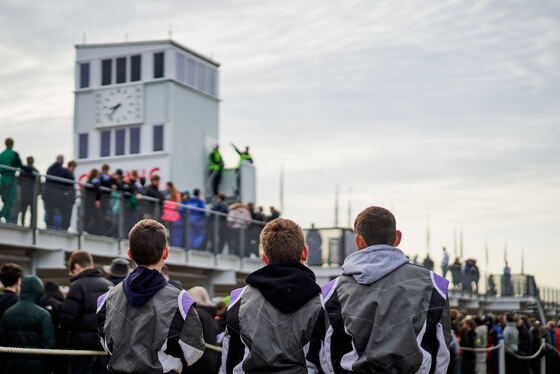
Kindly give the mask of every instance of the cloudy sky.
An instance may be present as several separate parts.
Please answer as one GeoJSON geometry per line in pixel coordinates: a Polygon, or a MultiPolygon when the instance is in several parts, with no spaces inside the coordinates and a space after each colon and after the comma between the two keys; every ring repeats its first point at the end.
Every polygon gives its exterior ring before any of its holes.
{"type": "MultiPolygon", "coordinates": [[[[211,2],[189,1],[95,1],[49,2],[0,0],[0,19],[3,29],[0,39],[0,134],[13,136],[22,155],[34,154],[43,172],[57,151],[71,155],[72,132],[74,44],[81,43],[85,32],[88,43],[124,41],[168,38],[169,28],[175,40],[220,61],[221,143],[250,144],[258,169],[258,203],[279,205],[279,169],[285,165],[285,215],[306,226],[313,222],[320,226],[334,225],[334,190],[338,183],[341,193],[340,222],[347,224],[348,189],[352,188],[352,216],[368,205],[381,205],[392,209],[405,236],[401,247],[410,255],[426,253],[426,225],[429,220],[432,256],[440,258],[440,248],[445,245],[453,252],[454,232],[463,229],[465,254],[479,258],[483,269],[485,240],[489,246],[490,272],[502,271],[505,241],[514,273],[521,271],[521,250],[525,249],[525,271],[537,275],[537,283],[560,286],[557,270],[560,263],[559,237],[560,215],[560,125],[560,3],[553,1],[464,2],[454,1],[231,1],[211,2]]],[[[238,160],[229,150],[224,155],[231,166],[238,160]]]]}

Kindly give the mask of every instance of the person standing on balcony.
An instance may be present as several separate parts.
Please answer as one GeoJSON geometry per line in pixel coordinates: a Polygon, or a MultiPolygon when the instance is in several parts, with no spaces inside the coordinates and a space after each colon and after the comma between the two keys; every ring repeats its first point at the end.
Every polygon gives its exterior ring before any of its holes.
{"type": "Polygon", "coordinates": [[[76,166],[75,161],[70,161],[67,168],[63,167],[64,161],[64,155],[58,155],[55,162],[47,169],[47,177],[43,191],[43,201],[45,206],[46,216],[46,224],[48,229],[52,229],[61,228],[66,229],[69,227],[73,203],[75,195],[74,187],[72,182],[75,178],[73,172],[76,166]],[[48,178],[49,176],[66,179],[67,181],[52,178],[48,178]],[[55,222],[57,215],[60,219],[60,223],[55,222]]]}
{"type": "Polygon", "coordinates": [[[39,174],[38,170],[33,166],[34,162],[34,158],[32,156],[28,156],[26,162],[27,160],[27,165],[21,167],[22,171],[21,171],[19,176],[20,194],[20,203],[21,221],[21,225],[24,226],[25,224],[25,217],[28,207],[31,213],[31,222],[35,221],[34,220],[33,202],[34,194],[34,188],[36,179],[39,174]]]}
{"type": "Polygon", "coordinates": [[[3,169],[1,166],[6,166],[12,168],[18,168],[22,166],[22,163],[19,154],[13,150],[14,142],[13,138],[6,138],[5,143],[6,148],[0,155],[0,195],[2,200],[3,206],[0,212],[0,222],[2,217],[8,222],[13,222],[11,209],[16,199],[17,191],[17,182],[14,170],[3,169]]]}
{"type": "MultiPolygon", "coordinates": [[[[194,209],[189,209],[190,244],[190,248],[201,249],[203,242],[205,231],[205,219],[206,213],[200,210],[194,209]]],[[[204,202],[200,197],[200,189],[195,188],[192,195],[186,203],[187,206],[193,207],[201,209],[206,209],[206,206],[204,202]]]]}
{"type": "Polygon", "coordinates": [[[233,143],[231,143],[234,149],[239,156],[240,157],[238,166],[238,170],[240,168],[242,163],[245,162],[249,162],[249,163],[253,164],[253,160],[252,157],[249,152],[249,148],[250,147],[246,146],[244,151],[240,151],[233,143]]]}
{"type": "Polygon", "coordinates": [[[441,262],[442,275],[445,279],[446,277],[446,275],[449,268],[448,266],[449,264],[449,256],[446,250],[446,247],[441,248],[443,252],[442,263],[441,262]]]}
{"type": "Polygon", "coordinates": [[[208,162],[209,174],[209,178],[212,184],[212,190],[213,196],[217,196],[221,177],[222,171],[224,167],[223,159],[219,151],[219,146],[217,143],[209,155],[208,162]]]}

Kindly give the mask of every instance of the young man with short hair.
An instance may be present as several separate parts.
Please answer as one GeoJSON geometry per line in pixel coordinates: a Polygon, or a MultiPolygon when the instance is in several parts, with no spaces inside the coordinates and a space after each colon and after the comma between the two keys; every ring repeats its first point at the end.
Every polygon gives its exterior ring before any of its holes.
{"type": "Polygon", "coordinates": [[[97,304],[97,319],[98,333],[103,347],[109,355],[108,371],[120,373],[156,373],[181,372],[184,363],[190,366],[202,356],[205,346],[200,320],[193,306],[195,302],[187,292],[168,283],[161,271],[169,252],[166,231],[163,225],[153,220],[145,219],[138,222],[129,233],[129,257],[139,266],[121,282],[107,293],[99,297],[97,304]]]}
{"type": "MultiPolygon", "coordinates": [[[[94,263],[91,254],[84,250],[78,250],[71,254],[68,262],[70,275],[72,275],[70,288],[67,295],[62,304],[60,315],[63,330],[69,332],[66,342],[67,346],[75,349],[100,350],[101,346],[97,337],[96,322],[96,301],[99,296],[106,292],[112,287],[112,283],[105,279],[100,271],[94,268],[94,263]]],[[[103,373],[106,365],[106,357],[100,356],[69,356],[69,373],[103,373]]]]}
{"type": "Polygon", "coordinates": [[[248,286],[232,291],[226,317],[227,325],[223,346],[221,374],[229,374],[241,372],[254,373],[285,373],[306,374],[311,363],[319,367],[319,351],[325,327],[325,317],[320,300],[320,288],[315,282],[315,274],[303,264],[308,254],[302,230],[295,222],[287,219],[277,219],[265,226],[260,237],[263,249],[262,260],[268,265],[249,275],[246,280],[248,286]]]}
{"type": "Polygon", "coordinates": [[[0,320],[6,310],[17,302],[24,270],[19,265],[12,263],[4,263],[0,270],[0,280],[3,286],[3,292],[0,296],[0,320]]]}
{"type": "Polygon", "coordinates": [[[410,263],[398,246],[403,235],[396,227],[395,217],[386,209],[374,206],[365,209],[357,217],[354,224],[355,238],[358,250],[345,259],[342,269],[342,275],[324,286],[322,290],[323,304],[328,316],[328,327],[321,356],[324,371],[330,373],[446,373],[449,362],[450,322],[447,294],[448,281],[428,270],[410,263]]]}

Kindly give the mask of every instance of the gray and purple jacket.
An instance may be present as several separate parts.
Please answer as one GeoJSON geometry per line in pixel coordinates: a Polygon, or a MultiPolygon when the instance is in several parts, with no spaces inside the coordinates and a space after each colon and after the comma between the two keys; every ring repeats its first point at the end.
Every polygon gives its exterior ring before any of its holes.
{"type": "Polygon", "coordinates": [[[346,259],[342,268],[343,274],[322,287],[322,302],[328,316],[328,325],[321,355],[321,364],[325,373],[436,373],[445,374],[449,363],[450,321],[447,295],[448,281],[427,269],[411,264],[400,249],[387,245],[374,245],[349,255],[346,259]]]}
{"type": "Polygon", "coordinates": [[[184,365],[193,365],[202,355],[205,348],[201,324],[194,306],[195,302],[187,292],[167,283],[165,279],[158,271],[139,266],[122,282],[98,298],[97,317],[99,338],[104,349],[109,355],[108,368],[110,372],[123,373],[180,373],[184,365]]]}
{"type": "Polygon", "coordinates": [[[325,329],[326,318],[321,305],[320,295],[321,289],[315,282],[315,277],[312,271],[300,263],[291,263],[287,262],[268,265],[249,275],[247,279],[248,286],[232,291],[226,317],[227,325],[223,345],[221,374],[241,374],[248,373],[307,374],[310,368],[320,368],[319,353],[325,329]]]}

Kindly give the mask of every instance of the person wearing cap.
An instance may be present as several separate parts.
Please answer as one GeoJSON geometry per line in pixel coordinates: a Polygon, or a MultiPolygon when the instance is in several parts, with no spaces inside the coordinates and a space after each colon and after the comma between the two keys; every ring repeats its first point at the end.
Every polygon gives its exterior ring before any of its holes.
{"type": "Polygon", "coordinates": [[[102,267],[103,272],[107,275],[107,279],[115,285],[119,284],[128,275],[130,271],[129,262],[127,259],[121,258],[116,258],[111,261],[111,265],[106,265],[102,267]]]}

